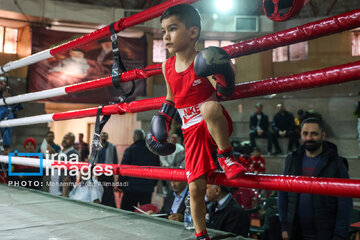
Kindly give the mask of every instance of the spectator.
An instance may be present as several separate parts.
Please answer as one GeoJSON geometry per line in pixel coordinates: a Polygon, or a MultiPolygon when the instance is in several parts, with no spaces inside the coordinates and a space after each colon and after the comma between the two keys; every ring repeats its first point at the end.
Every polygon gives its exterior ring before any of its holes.
{"type": "MultiPolygon", "coordinates": [[[[185,153],[184,148],[179,142],[179,138],[177,134],[173,133],[169,138],[169,142],[175,144],[176,148],[174,152],[172,154],[164,156],[159,156],[160,160],[161,166],[169,168],[179,168],[179,167],[184,161],[185,157],[185,153]]],[[[169,187],[169,185],[167,181],[163,180],[162,183],[163,191],[164,195],[167,195],[169,187]]]]}
{"type": "MultiPolygon", "coordinates": [[[[128,186],[123,189],[124,195],[122,199],[121,209],[131,211],[135,211],[133,206],[137,206],[139,202],[141,205],[151,203],[151,199],[154,188],[157,183],[157,180],[138,178],[130,177],[126,180],[128,181],[128,186]]],[[[133,139],[134,143],[130,147],[125,150],[123,158],[121,163],[125,165],[148,166],[160,166],[159,157],[148,150],[145,143],[145,132],[141,129],[135,129],[133,135],[133,139]]]]}
{"type": "MultiPolygon", "coordinates": [[[[60,153],[61,149],[60,146],[54,143],[54,132],[50,131],[48,131],[45,138],[44,138],[42,143],[41,146],[38,146],[37,151],[38,152],[42,152],[45,157],[48,157],[45,155],[49,154],[51,159],[54,159],[50,156],[53,154],[60,153]]],[[[49,190],[50,176],[45,174],[44,173],[42,180],[42,191],[49,192],[49,190]]]]}
{"type": "MultiPolygon", "coordinates": [[[[118,164],[118,159],[116,147],[108,141],[108,133],[103,131],[100,135],[100,137],[101,143],[103,147],[99,150],[97,157],[98,157],[98,163],[113,164],[118,164]]],[[[102,185],[104,189],[101,204],[113,207],[117,208],[116,207],[115,198],[114,194],[114,190],[118,191],[115,183],[116,183],[118,179],[118,175],[112,176],[107,176],[103,174],[99,176],[98,175],[98,179],[102,185]]]]}
{"type": "Polygon", "coordinates": [[[64,179],[64,183],[65,183],[63,187],[62,196],[81,201],[95,203],[100,203],[102,200],[103,193],[104,191],[103,187],[95,177],[92,177],[92,180],[88,179],[88,180],[81,179],[81,175],[79,175],[79,179],[69,194],[69,183],[71,183],[71,179],[68,175],[64,179]]]}
{"type": "Polygon", "coordinates": [[[54,132],[52,131],[48,131],[45,138],[44,139],[41,145],[42,146],[38,146],[37,151],[38,152],[42,152],[45,157],[47,153],[51,154],[58,153],[61,151],[61,147],[58,145],[54,143],[54,132]]]}
{"type": "MultiPolygon", "coordinates": [[[[42,176],[20,176],[16,177],[15,175],[14,179],[10,179],[12,180],[19,181],[19,185],[27,188],[39,190],[41,189],[42,176]]],[[[12,170],[13,172],[30,173],[39,173],[40,169],[38,167],[34,167],[23,165],[13,165],[16,166],[12,170]]],[[[25,153],[35,153],[35,150],[37,146],[36,140],[34,138],[30,137],[25,140],[23,145],[24,147],[25,153]]]]}
{"type": "MultiPolygon", "coordinates": [[[[9,179],[8,176],[8,164],[1,162],[0,165],[0,183],[4,183],[3,184],[7,183],[9,179]]],[[[6,144],[5,146],[5,143],[3,147],[4,149],[1,153],[0,151],[0,155],[8,156],[8,155],[10,152],[10,146],[6,144]]]]}
{"type": "MultiPolygon", "coordinates": [[[[358,146],[360,151],[360,101],[358,101],[355,106],[354,115],[357,119],[358,123],[357,124],[357,128],[358,146]]],[[[360,155],[359,156],[360,158],[360,155]]]]}
{"type": "Polygon", "coordinates": [[[308,112],[305,112],[301,109],[300,108],[297,112],[297,115],[294,120],[294,140],[297,148],[298,148],[300,144],[299,145],[299,140],[301,136],[301,124],[302,122],[305,118],[306,114],[308,114],[308,112]]]}
{"type": "MultiPolygon", "coordinates": [[[[8,120],[16,118],[16,112],[19,110],[23,109],[23,105],[21,104],[13,104],[9,105],[5,104],[4,106],[0,106],[0,120],[8,120]]],[[[11,142],[12,128],[10,127],[0,128],[1,133],[1,137],[4,145],[8,145],[9,146],[11,142]]],[[[0,98],[4,99],[11,96],[10,91],[11,91],[7,81],[1,81],[0,84],[0,98]]]]}
{"type": "Polygon", "coordinates": [[[11,150],[10,149],[10,145],[4,144],[3,149],[4,147],[3,153],[2,151],[1,155],[8,155],[9,154],[11,150]]]}
{"type": "MultiPolygon", "coordinates": [[[[283,238],[284,239],[347,239],[349,232],[350,219],[352,210],[352,198],[327,196],[323,195],[302,194],[289,192],[278,192],[278,205],[283,238]]],[[[337,147],[332,143],[325,141],[325,133],[323,125],[319,119],[313,118],[308,118],[303,121],[301,128],[301,139],[303,144],[297,151],[287,155],[283,175],[307,176],[336,178],[349,178],[347,170],[347,160],[339,156],[337,151],[337,147]]]]}
{"type": "Polygon", "coordinates": [[[87,143],[85,141],[84,143],[83,137],[84,137],[83,133],[79,133],[78,138],[79,136],[79,142],[78,142],[74,144],[74,148],[80,153],[80,161],[85,162],[89,161],[88,160],[89,151],[89,147],[87,143]]]}
{"type": "MultiPolygon", "coordinates": [[[[70,132],[63,136],[62,145],[63,149],[62,150],[56,159],[60,161],[79,161],[79,153],[74,147],[74,145],[75,137],[73,133],[70,132]]],[[[52,169],[51,174],[51,181],[49,191],[50,194],[57,195],[59,196],[62,195],[62,186],[64,177],[67,176],[66,171],[59,169],[52,169]]],[[[70,176],[71,180],[71,183],[74,184],[76,179],[76,176],[70,176]]],[[[69,191],[73,190],[72,189],[72,186],[70,186],[69,191]]]]}
{"type": "Polygon", "coordinates": [[[179,138],[177,134],[171,134],[170,139],[169,137],[169,142],[174,144],[176,145],[176,149],[175,152],[169,155],[165,156],[160,156],[161,166],[165,167],[178,168],[179,168],[180,164],[183,162],[185,157],[184,148],[179,142],[178,144],[179,138]]]}
{"type": "Polygon", "coordinates": [[[302,109],[299,109],[297,112],[297,117],[294,119],[295,129],[300,131],[299,132],[301,131],[301,124],[304,119],[305,113],[302,109]]]}
{"type": "Polygon", "coordinates": [[[277,192],[273,191],[269,197],[268,197],[263,205],[263,209],[259,211],[264,214],[264,222],[263,227],[264,231],[261,236],[261,240],[282,240],[281,224],[280,224],[278,211],[277,202],[277,192]]]}
{"type": "MultiPolygon", "coordinates": [[[[188,191],[188,187],[186,182],[172,181],[170,181],[171,189],[172,187],[172,192],[165,198],[163,206],[159,212],[160,214],[165,213],[169,214],[168,219],[171,220],[182,222],[184,221],[185,204],[184,201],[187,195],[188,191]]],[[[148,214],[153,214],[153,212],[149,210],[148,214]]]]}
{"type": "Polygon", "coordinates": [[[246,166],[248,170],[248,172],[255,173],[265,173],[265,160],[261,155],[260,151],[258,148],[254,148],[254,149],[250,158],[247,162],[246,166]]]}
{"type": "Polygon", "coordinates": [[[272,141],[270,132],[268,131],[269,125],[269,123],[268,116],[262,112],[263,107],[261,103],[257,103],[255,107],[256,107],[256,111],[250,118],[250,144],[252,148],[256,148],[256,143],[255,138],[266,138],[267,140],[267,149],[269,155],[271,153],[272,141]]]}
{"type": "Polygon", "coordinates": [[[35,153],[35,150],[37,146],[36,140],[34,138],[30,137],[25,140],[23,145],[26,153],[35,153]]]}
{"type": "Polygon", "coordinates": [[[288,147],[288,152],[292,151],[292,149],[295,142],[297,148],[299,144],[294,133],[294,119],[293,114],[285,110],[284,104],[280,103],[277,106],[278,111],[273,118],[273,122],[272,125],[274,133],[272,135],[273,142],[276,150],[273,154],[282,154],[278,141],[278,137],[285,137],[289,138],[288,147]]]}
{"type": "Polygon", "coordinates": [[[208,213],[206,219],[207,221],[206,226],[213,229],[229,232],[247,237],[249,231],[250,223],[249,217],[242,207],[233,199],[229,190],[227,187],[207,184],[206,193],[206,197],[209,202],[207,206],[207,211],[208,213]]]}

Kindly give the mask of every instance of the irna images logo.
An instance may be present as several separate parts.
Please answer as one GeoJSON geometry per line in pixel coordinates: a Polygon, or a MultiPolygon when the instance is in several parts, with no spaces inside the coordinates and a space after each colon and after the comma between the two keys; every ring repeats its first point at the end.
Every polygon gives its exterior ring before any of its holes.
{"type": "Polygon", "coordinates": [[[9,158],[8,161],[9,164],[8,173],[9,176],[43,176],[43,154],[41,153],[19,153],[15,150],[13,153],[9,153],[8,158],[9,158]],[[15,157],[30,157],[34,159],[39,159],[40,163],[39,168],[39,172],[12,172],[12,158],[15,157]]]}

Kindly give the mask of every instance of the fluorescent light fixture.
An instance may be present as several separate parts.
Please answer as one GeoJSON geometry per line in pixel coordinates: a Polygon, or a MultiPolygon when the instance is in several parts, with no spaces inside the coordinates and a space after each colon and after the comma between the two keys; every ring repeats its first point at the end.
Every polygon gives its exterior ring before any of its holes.
{"type": "MultiPolygon", "coordinates": [[[[105,25],[96,26],[92,27],[88,26],[83,26],[76,24],[77,25],[66,24],[62,24],[58,22],[53,22],[51,25],[46,27],[46,29],[56,31],[71,32],[83,34],[81,33],[89,33],[93,32],[98,29],[105,27],[105,25]]],[[[140,38],[145,35],[143,31],[134,31],[126,29],[116,34],[120,37],[131,38],[140,38]]]]}
{"type": "Polygon", "coordinates": [[[94,27],[94,29],[88,28],[84,28],[74,27],[64,26],[53,25],[46,27],[46,29],[56,31],[70,32],[79,33],[90,33],[96,30],[94,27]]]}

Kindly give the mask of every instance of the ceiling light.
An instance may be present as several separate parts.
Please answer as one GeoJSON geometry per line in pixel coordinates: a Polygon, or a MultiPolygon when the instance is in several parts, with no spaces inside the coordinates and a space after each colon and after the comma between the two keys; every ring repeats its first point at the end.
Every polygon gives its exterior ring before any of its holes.
{"type": "Polygon", "coordinates": [[[230,10],[231,8],[232,10],[232,0],[216,0],[216,9],[219,10],[219,11],[224,13],[230,10]]]}

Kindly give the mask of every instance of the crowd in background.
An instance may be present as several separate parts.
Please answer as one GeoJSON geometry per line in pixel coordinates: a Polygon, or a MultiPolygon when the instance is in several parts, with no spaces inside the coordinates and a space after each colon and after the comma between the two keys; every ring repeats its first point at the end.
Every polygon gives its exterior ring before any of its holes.
{"type": "MultiPolygon", "coordinates": [[[[25,182],[23,186],[82,201],[97,203],[130,211],[143,211],[150,215],[159,214],[170,220],[184,222],[185,200],[188,194],[188,183],[172,181],[162,181],[114,175],[110,176],[103,174],[84,179],[82,173],[78,173],[74,176],[67,175],[65,170],[59,169],[50,175],[38,176],[8,176],[7,180],[25,182]],[[157,205],[152,202],[154,192],[160,195],[163,199],[162,205],[157,205]],[[35,186],[34,182],[43,182],[35,186]]],[[[298,214],[298,208],[324,201],[320,199],[312,199],[310,194],[299,194],[295,196],[289,193],[279,193],[279,200],[276,192],[242,188],[231,188],[208,184],[206,192],[207,212],[206,219],[208,227],[244,236],[265,239],[295,239],[294,226],[297,226],[296,230],[313,238],[316,228],[302,222],[292,222],[287,218],[289,209],[285,206],[290,203],[294,204],[292,198],[299,198],[298,207],[292,210],[291,214],[298,214]],[[252,219],[260,219],[261,227],[251,227],[252,219]],[[276,201],[282,201],[279,206],[276,201]]],[[[281,102],[277,106],[277,111],[270,124],[269,118],[263,111],[262,103],[256,103],[255,111],[249,118],[249,141],[245,140],[241,142],[234,135],[232,142],[236,159],[245,166],[249,173],[260,174],[266,172],[266,156],[283,154],[277,138],[288,138],[287,159],[285,166],[289,165],[292,159],[299,158],[298,154],[302,151],[307,151],[305,139],[303,135],[302,122],[307,119],[317,119],[322,122],[321,115],[298,110],[295,118],[281,102]],[[265,138],[267,145],[267,153],[256,144],[256,138],[265,138]],[[274,145],[276,151],[271,151],[274,145]]],[[[168,141],[176,145],[175,152],[167,156],[158,156],[149,151],[145,143],[145,132],[141,129],[136,129],[133,134],[133,143],[125,151],[122,159],[118,159],[116,146],[108,141],[109,137],[108,132],[102,132],[100,136],[101,146],[97,154],[96,163],[119,164],[142,166],[160,166],[168,168],[184,168],[185,150],[180,125],[175,122],[168,141]]],[[[73,133],[69,132],[64,135],[60,146],[54,142],[54,132],[49,130],[41,143],[37,143],[31,136],[24,141],[24,152],[29,153],[57,154],[59,161],[64,155],[68,157],[75,156],[82,162],[88,162],[90,157],[89,144],[84,141],[84,135],[80,133],[77,140],[73,133]]],[[[334,202],[335,206],[343,206],[343,214],[332,213],[325,207],[319,207],[324,212],[328,211],[328,224],[336,225],[336,218],[342,217],[342,221],[348,224],[349,212],[352,208],[352,200],[345,198],[328,197],[326,201],[334,202]]],[[[308,158],[304,158],[309,166],[303,166],[301,171],[291,167],[284,170],[284,174],[313,176],[318,166],[312,162],[308,158]]],[[[314,212],[308,209],[299,219],[311,222],[315,224],[326,224],[323,219],[314,218],[314,212]]],[[[12,172],[35,172],[37,168],[18,165],[12,165],[12,172]]],[[[308,142],[312,144],[319,143],[338,159],[337,151],[333,152],[333,146],[322,139],[317,142],[308,142]]],[[[343,164],[341,174],[333,177],[348,178],[346,158],[336,164],[343,164]]],[[[348,234],[348,230],[339,228],[339,237],[348,234]]],[[[6,155],[10,152],[10,148],[7,144],[4,151],[6,155]]],[[[323,125],[319,123],[319,129],[314,129],[320,132],[324,130],[323,125]]],[[[321,162],[323,156],[315,156],[316,161],[321,162]]],[[[213,161],[217,161],[215,154],[213,161]]]]}

